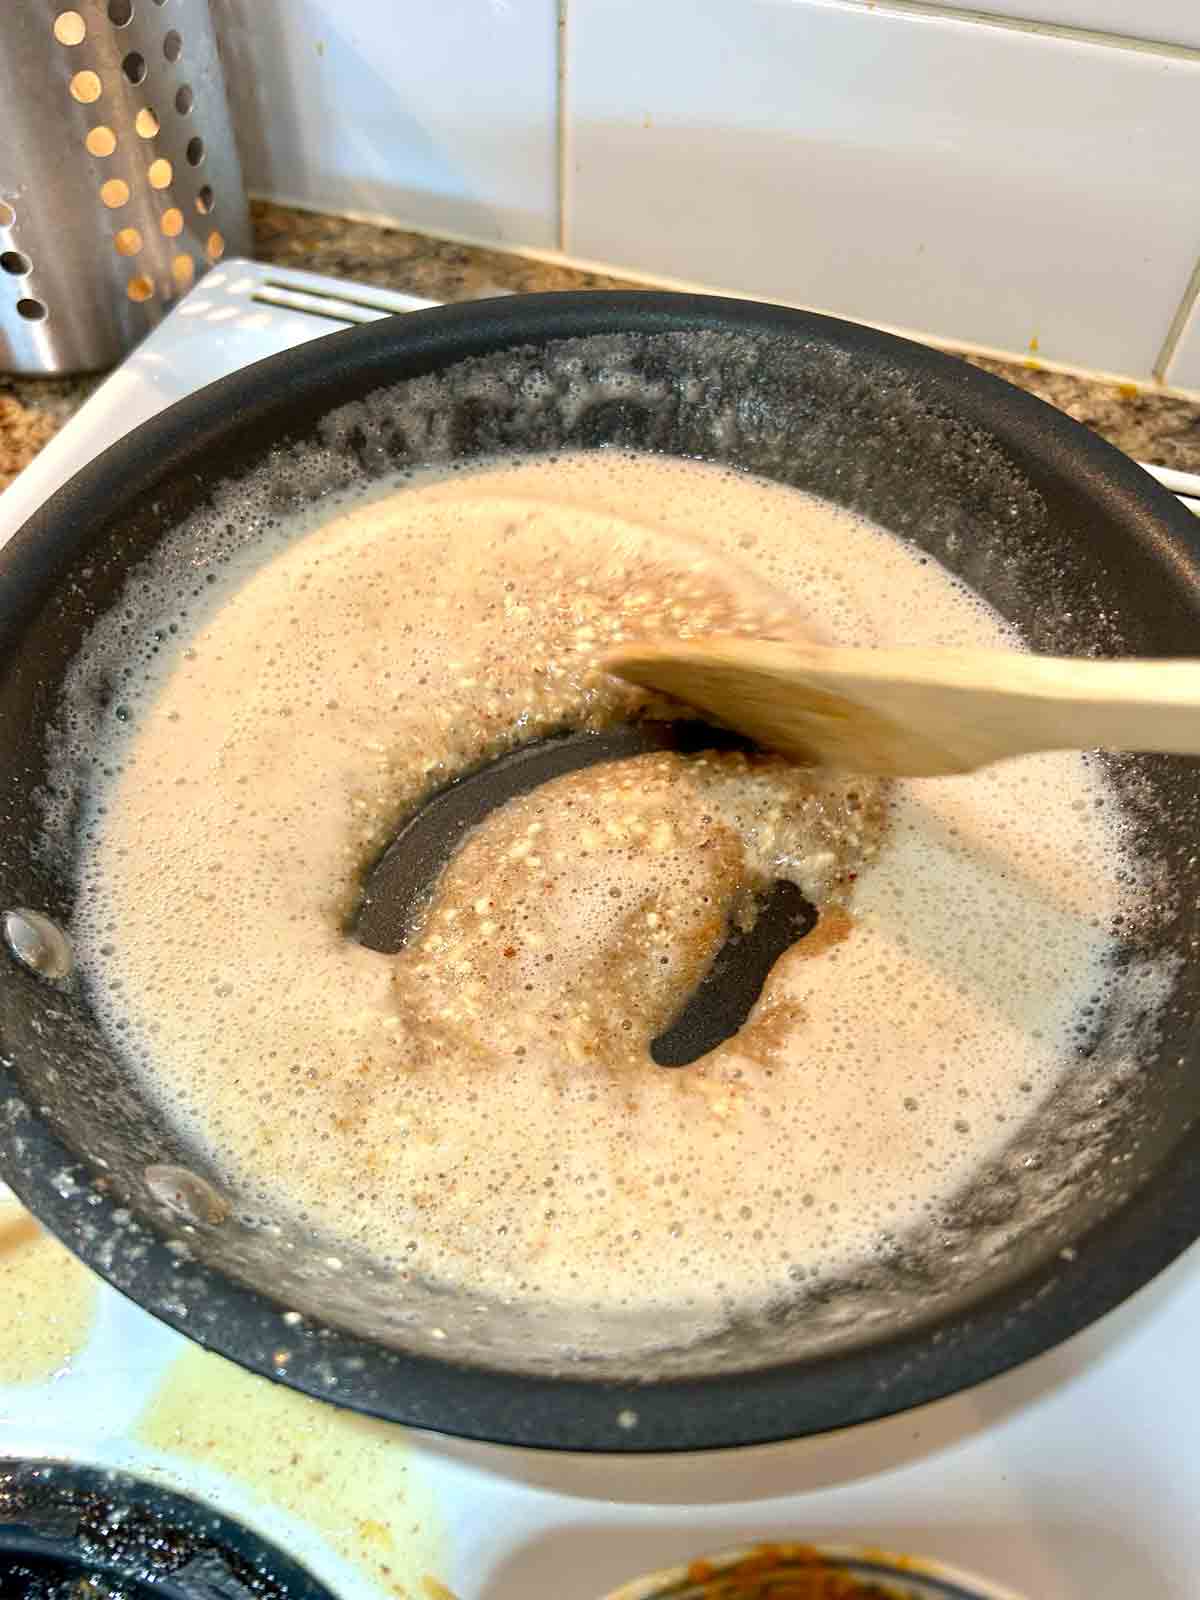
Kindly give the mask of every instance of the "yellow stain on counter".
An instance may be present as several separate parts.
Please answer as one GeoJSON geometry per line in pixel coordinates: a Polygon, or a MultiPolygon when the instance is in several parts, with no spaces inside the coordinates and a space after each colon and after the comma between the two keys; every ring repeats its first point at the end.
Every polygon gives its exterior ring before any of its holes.
{"type": "Polygon", "coordinates": [[[49,1234],[16,1202],[0,1198],[0,1385],[20,1385],[46,1382],[67,1367],[87,1342],[95,1317],[98,1281],[68,1250],[49,1234]]]}
{"type": "Polygon", "coordinates": [[[438,1580],[426,1574],[422,1579],[422,1587],[426,1600],[456,1600],[455,1595],[438,1580]]]}
{"type": "Polygon", "coordinates": [[[149,1446],[200,1463],[247,1485],[257,1497],[317,1529],[333,1549],[385,1594],[403,1600],[421,1600],[442,1588],[436,1574],[445,1568],[442,1520],[415,1464],[407,1433],[399,1426],[357,1416],[245,1372],[220,1357],[192,1347],[176,1359],[138,1421],[134,1436],[149,1446]]]}

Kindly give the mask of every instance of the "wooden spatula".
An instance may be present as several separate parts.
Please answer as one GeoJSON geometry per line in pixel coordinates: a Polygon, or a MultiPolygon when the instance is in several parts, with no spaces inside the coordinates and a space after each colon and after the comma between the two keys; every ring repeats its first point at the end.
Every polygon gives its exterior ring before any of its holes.
{"type": "Polygon", "coordinates": [[[1006,758],[1043,750],[1103,748],[1200,755],[1200,660],[1091,660],[1034,656],[1019,652],[929,648],[879,649],[831,648],[715,636],[679,642],[625,644],[607,653],[601,663],[605,670],[696,707],[757,742],[806,763],[857,772],[897,776],[936,776],[967,772],[1006,758]]]}

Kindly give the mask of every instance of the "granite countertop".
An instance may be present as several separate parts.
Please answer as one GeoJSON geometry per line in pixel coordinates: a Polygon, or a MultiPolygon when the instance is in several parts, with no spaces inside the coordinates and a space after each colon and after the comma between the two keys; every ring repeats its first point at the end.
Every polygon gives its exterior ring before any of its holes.
{"type": "MultiPolygon", "coordinates": [[[[605,276],[454,243],[403,230],[302,211],[264,202],[252,203],[256,257],[262,261],[363,281],[439,301],[467,300],[509,292],[636,287],[636,280],[605,276]]],[[[1200,474],[1200,405],[1126,384],[1103,383],[1039,369],[1036,364],[967,357],[974,363],[1032,392],[1095,430],[1138,460],[1200,474]]],[[[0,378],[0,490],[12,480],[103,379],[94,375],[71,379],[0,378]]]]}

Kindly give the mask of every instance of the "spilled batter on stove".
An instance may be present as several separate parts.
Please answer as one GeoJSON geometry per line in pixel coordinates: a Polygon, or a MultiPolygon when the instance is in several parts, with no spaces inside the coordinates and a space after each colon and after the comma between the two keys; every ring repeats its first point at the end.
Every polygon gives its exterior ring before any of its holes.
{"type": "Polygon", "coordinates": [[[1068,1072],[1111,983],[1114,928],[1133,897],[1119,810],[1098,766],[1078,753],[1036,756],[964,778],[891,784],[802,770],[770,756],[649,754],[561,778],[499,810],[465,841],[399,956],[366,951],[344,933],[364,873],[416,802],[458,771],[539,734],[659,709],[594,666],[614,640],[717,631],[833,642],[1018,647],[1000,618],[940,567],[880,529],[802,493],[697,462],[595,451],[415,478],[237,557],[125,694],[84,826],[77,951],[107,1025],[161,1103],[207,1150],[245,1209],[291,1218],[407,1274],[500,1299],[692,1316],[763,1304],[854,1261],[937,1211],[1012,1135],[1068,1072]],[[758,885],[781,876],[797,883],[821,913],[817,929],[779,960],[745,1029],[690,1067],[663,1071],[647,1054],[758,885]]]}

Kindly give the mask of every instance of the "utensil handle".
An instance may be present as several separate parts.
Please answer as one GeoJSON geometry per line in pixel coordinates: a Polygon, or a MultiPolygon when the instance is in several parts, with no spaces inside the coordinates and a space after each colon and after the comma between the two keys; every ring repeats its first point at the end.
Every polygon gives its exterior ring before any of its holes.
{"type": "Polygon", "coordinates": [[[1030,707],[1032,732],[1045,712],[1045,730],[1057,725],[1060,737],[1057,742],[1129,750],[1148,750],[1200,755],[1200,662],[1190,660],[1152,661],[1143,660],[1083,662],[1051,660],[1046,663],[1046,692],[1056,698],[1046,701],[1036,694],[1030,707]]]}
{"type": "MultiPolygon", "coordinates": [[[[1189,659],[1088,660],[988,651],[922,650],[887,652],[887,673],[902,677],[915,693],[936,685],[944,709],[952,712],[957,690],[963,693],[963,713],[975,725],[1009,741],[1014,751],[1097,747],[1200,755],[1200,661],[1189,659]]],[[[872,676],[868,652],[855,652],[862,667],[872,676]]],[[[840,653],[847,668],[850,652],[840,653]]]]}

